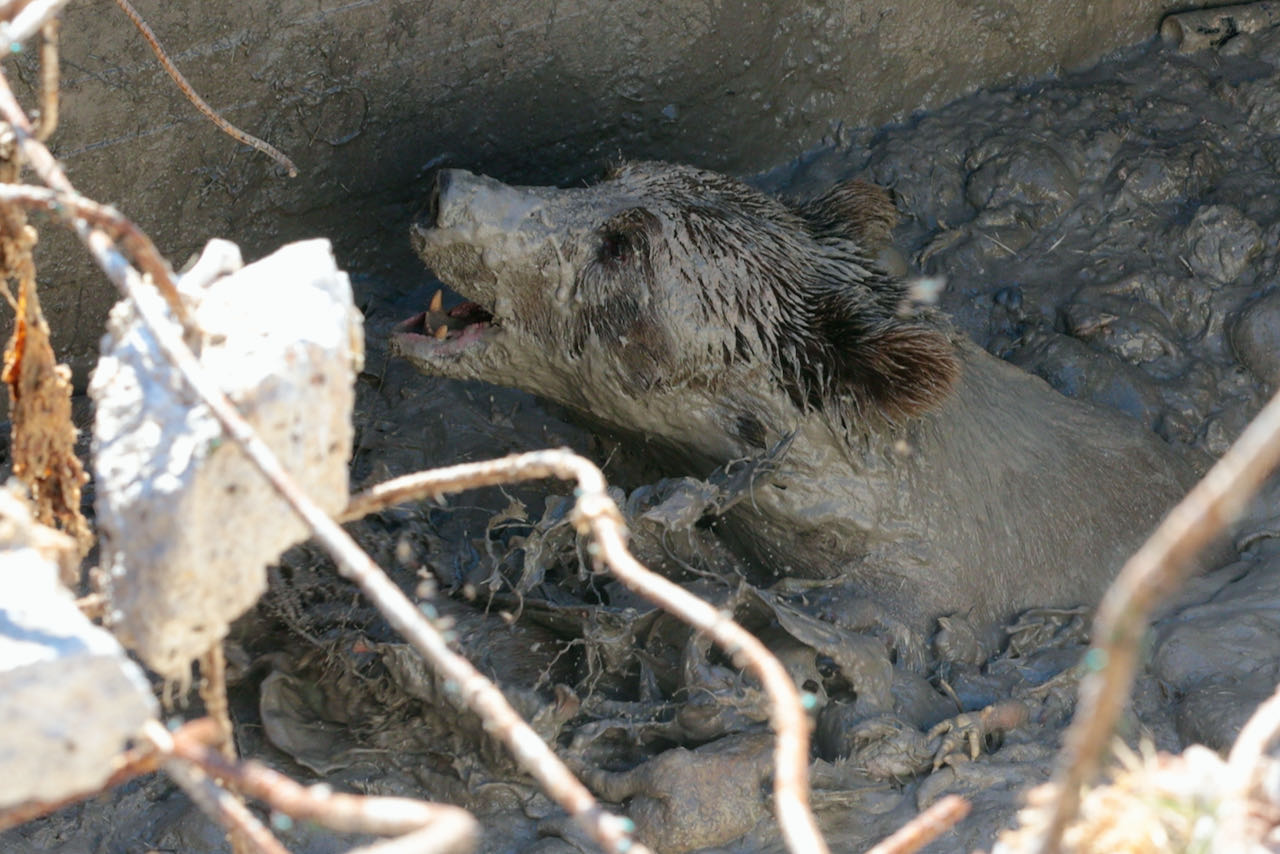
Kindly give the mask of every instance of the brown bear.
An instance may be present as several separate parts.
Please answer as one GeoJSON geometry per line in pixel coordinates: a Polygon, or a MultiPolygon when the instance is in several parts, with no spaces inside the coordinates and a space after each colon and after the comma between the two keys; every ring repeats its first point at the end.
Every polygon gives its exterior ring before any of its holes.
{"type": "Polygon", "coordinates": [[[1041,380],[988,354],[955,330],[938,310],[911,302],[906,284],[876,263],[897,218],[887,194],[863,182],[844,183],[813,201],[789,205],[731,178],[690,167],[646,162],[625,165],[596,186],[569,189],[517,187],[455,169],[438,175],[427,221],[413,228],[414,247],[438,277],[468,300],[446,313],[437,306],[398,327],[393,347],[426,373],[514,386],[556,401],[623,435],[642,437],[671,474],[702,476],[728,461],[759,456],[790,435],[790,444],[769,478],[725,515],[724,535],[762,577],[847,578],[854,588],[924,637],[941,615],[965,614],[987,635],[1023,608],[1095,603],[1125,559],[1194,480],[1193,470],[1175,450],[1130,419],[1062,396],[1041,380]]]}

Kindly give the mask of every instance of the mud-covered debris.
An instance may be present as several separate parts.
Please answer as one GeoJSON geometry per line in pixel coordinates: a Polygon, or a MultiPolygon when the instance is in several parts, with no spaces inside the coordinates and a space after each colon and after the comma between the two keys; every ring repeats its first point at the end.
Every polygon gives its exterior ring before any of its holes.
{"type": "MultiPolygon", "coordinates": [[[[225,440],[220,426],[205,406],[196,403],[127,302],[114,308],[90,391],[97,404],[94,438],[97,511],[103,542],[103,567],[109,571],[110,620],[118,636],[165,677],[181,677],[190,662],[226,634],[228,623],[251,605],[266,587],[265,565],[308,532],[233,442],[225,440]]],[[[348,276],[337,269],[326,240],[289,245],[242,270],[236,246],[215,240],[179,285],[200,330],[199,358],[299,484],[323,508],[334,513],[346,505],[354,378],[363,354],[361,318],[353,306],[348,276]]]]}
{"type": "Polygon", "coordinates": [[[606,771],[589,768],[576,769],[584,782],[603,799],[615,803],[627,802],[626,814],[636,823],[636,837],[657,851],[675,854],[726,844],[744,835],[768,814],[764,806],[763,788],[772,771],[772,736],[765,732],[725,737],[693,750],[675,747],[628,771],[606,771]]]}
{"type": "MultiPolygon", "coordinates": [[[[60,584],[58,563],[48,557],[49,538],[61,535],[35,522],[30,507],[13,493],[0,489],[0,573],[5,591],[0,600],[0,808],[30,801],[54,801],[98,789],[115,769],[114,761],[159,710],[144,674],[109,633],[91,624],[80,612],[68,591],[60,584]]],[[[62,547],[75,552],[69,542],[62,547]]]]}
{"type": "MultiPolygon", "coordinates": [[[[455,755],[459,767],[483,769],[482,776],[512,780],[512,785],[535,791],[530,781],[521,778],[505,749],[466,706],[454,685],[440,679],[408,644],[375,642],[355,630],[329,631],[316,627],[325,637],[301,660],[289,663],[269,655],[273,670],[261,684],[258,706],[266,738],[275,746],[317,773],[331,773],[390,750],[405,758],[422,753],[455,755]]],[[[495,613],[484,613],[462,603],[443,600],[430,606],[471,661],[503,690],[506,697],[544,739],[552,743],[579,708],[578,697],[560,681],[574,659],[565,643],[542,627],[510,621],[495,613]]]]}

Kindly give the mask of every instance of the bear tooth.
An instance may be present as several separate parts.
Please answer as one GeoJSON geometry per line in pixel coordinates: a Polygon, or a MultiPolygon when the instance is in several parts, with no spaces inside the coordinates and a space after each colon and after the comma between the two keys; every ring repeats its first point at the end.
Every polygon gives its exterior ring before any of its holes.
{"type": "Polygon", "coordinates": [[[440,312],[442,309],[442,290],[437,289],[432,298],[429,305],[429,312],[440,312]]]}
{"type": "Polygon", "coordinates": [[[446,325],[442,324],[435,330],[434,337],[438,340],[446,340],[448,333],[448,329],[446,325]]]}

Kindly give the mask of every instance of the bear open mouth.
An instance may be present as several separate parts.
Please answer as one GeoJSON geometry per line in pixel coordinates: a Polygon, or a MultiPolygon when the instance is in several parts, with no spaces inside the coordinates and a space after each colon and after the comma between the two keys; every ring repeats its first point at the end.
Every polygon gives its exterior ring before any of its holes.
{"type": "Polygon", "coordinates": [[[427,310],[399,323],[393,330],[393,336],[412,342],[419,353],[425,351],[442,356],[456,354],[488,338],[499,326],[490,312],[477,302],[465,301],[444,312],[442,305],[442,291],[436,291],[427,310]]]}

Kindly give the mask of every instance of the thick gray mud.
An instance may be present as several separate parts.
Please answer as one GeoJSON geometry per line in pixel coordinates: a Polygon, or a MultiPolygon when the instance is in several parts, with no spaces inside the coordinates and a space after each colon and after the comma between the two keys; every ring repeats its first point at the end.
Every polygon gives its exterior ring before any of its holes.
{"type": "MultiPolygon", "coordinates": [[[[903,270],[947,278],[940,303],[975,341],[1072,395],[1120,410],[1190,453],[1216,457],[1236,437],[1280,377],[1280,291],[1276,287],[1280,222],[1280,32],[1237,36],[1215,51],[1189,57],[1149,45],[1091,70],[1027,88],[977,94],[899,126],[854,131],[754,180],[774,193],[813,196],[843,178],[861,177],[893,188],[905,221],[895,236],[903,270]]],[[[698,481],[652,483],[630,456],[523,393],[421,376],[385,353],[390,325],[424,307],[435,287],[425,275],[419,285],[362,281],[371,350],[361,382],[353,481],[358,485],[426,467],[566,444],[600,459],[625,501],[640,555],[734,613],[776,649],[821,709],[815,730],[814,805],[834,851],[862,850],[947,792],[972,797],[972,816],[926,851],[955,852],[989,847],[1028,787],[1046,780],[1072,706],[1088,616],[1064,611],[1031,612],[1011,628],[1007,648],[988,661],[974,661],[963,619],[943,627],[927,660],[897,658],[893,632],[863,633],[857,614],[819,588],[761,591],[740,582],[732,559],[705,530],[680,523],[678,498],[706,487],[698,481]]],[[[566,522],[567,488],[536,483],[388,511],[353,527],[358,539],[411,593],[433,588],[461,643],[603,797],[617,803],[662,850],[780,851],[768,804],[769,755],[761,696],[705,644],[596,573],[566,522]]],[[[481,815],[487,853],[592,850],[481,730],[312,548],[289,553],[264,604],[237,627],[233,696],[241,749],[307,782],[321,779],[360,792],[416,795],[464,804],[481,815]]],[[[1249,712],[1280,680],[1280,563],[1274,484],[1232,536],[1240,557],[1197,579],[1163,610],[1122,735],[1174,751],[1194,740],[1225,748],[1249,712]]],[[[165,780],[152,778],[0,836],[5,851],[220,850],[219,833],[165,780]]],[[[295,851],[328,852],[350,845],[316,829],[294,828],[281,835],[295,851]]]]}

